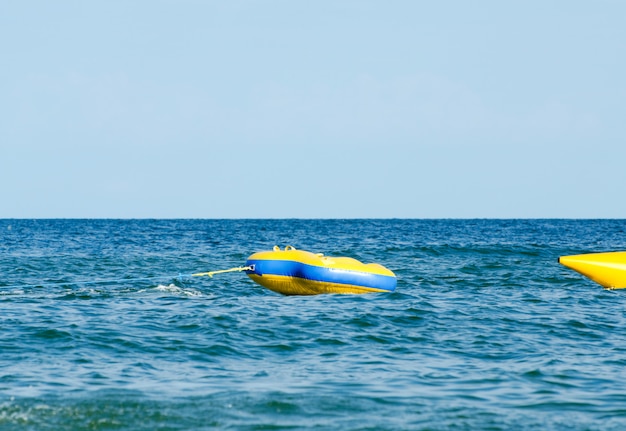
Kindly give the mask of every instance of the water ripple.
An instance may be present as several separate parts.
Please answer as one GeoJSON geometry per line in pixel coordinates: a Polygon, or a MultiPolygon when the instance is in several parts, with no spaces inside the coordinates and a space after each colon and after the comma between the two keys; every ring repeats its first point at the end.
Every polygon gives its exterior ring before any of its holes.
{"type": "Polygon", "coordinates": [[[558,255],[626,248],[623,220],[513,220],[0,220],[0,425],[0,429],[315,429],[378,430],[443,429],[617,430],[625,428],[626,335],[623,291],[606,291],[555,263],[558,255]],[[138,280],[142,278],[237,267],[250,253],[278,244],[383,263],[398,274],[398,289],[395,293],[350,296],[282,297],[255,284],[243,274],[227,274],[213,278],[138,280]],[[101,284],[74,283],[91,279],[116,280],[101,284]]]}

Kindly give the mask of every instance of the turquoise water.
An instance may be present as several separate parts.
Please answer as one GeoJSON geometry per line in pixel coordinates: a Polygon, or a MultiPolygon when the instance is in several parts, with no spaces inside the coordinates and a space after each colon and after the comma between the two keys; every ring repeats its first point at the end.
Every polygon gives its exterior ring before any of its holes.
{"type": "Polygon", "coordinates": [[[0,220],[0,430],[192,430],[212,429],[257,430],[311,429],[324,430],[626,430],[626,293],[606,290],[556,263],[559,255],[626,249],[626,220],[0,220]],[[189,278],[178,275],[241,266],[251,253],[276,246],[292,245],[301,249],[381,263],[396,272],[399,287],[395,293],[345,296],[284,297],[258,286],[241,273],[189,278]]]}

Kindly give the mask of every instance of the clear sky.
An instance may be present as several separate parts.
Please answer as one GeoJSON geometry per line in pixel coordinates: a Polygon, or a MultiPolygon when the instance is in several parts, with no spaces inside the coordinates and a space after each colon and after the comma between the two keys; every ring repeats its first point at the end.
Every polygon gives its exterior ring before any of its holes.
{"type": "Polygon", "coordinates": [[[0,1],[0,218],[475,218],[626,218],[626,2],[621,0],[434,1],[160,0],[0,1]]]}

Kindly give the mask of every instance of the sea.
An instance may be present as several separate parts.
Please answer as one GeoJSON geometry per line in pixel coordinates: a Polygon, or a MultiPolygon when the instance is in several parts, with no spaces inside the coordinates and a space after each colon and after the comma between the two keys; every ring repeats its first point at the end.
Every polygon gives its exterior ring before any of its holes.
{"type": "Polygon", "coordinates": [[[557,262],[559,255],[626,250],[626,220],[510,219],[231,219],[136,219],[1,219],[0,224],[0,430],[586,430],[626,430],[626,291],[607,290],[557,262]],[[396,292],[353,295],[284,296],[257,285],[243,271],[195,277],[189,274],[240,267],[255,252],[272,249],[276,245],[379,263],[394,271],[398,279],[396,292]]]}

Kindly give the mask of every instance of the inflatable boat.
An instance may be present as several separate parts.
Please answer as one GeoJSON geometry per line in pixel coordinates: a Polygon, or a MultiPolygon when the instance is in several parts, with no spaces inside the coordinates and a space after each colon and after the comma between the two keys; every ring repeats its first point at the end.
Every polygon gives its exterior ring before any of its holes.
{"type": "Polygon", "coordinates": [[[589,278],[607,289],[617,289],[626,288],[626,251],[584,254],[565,256],[561,256],[558,261],[563,265],[589,278]]]}
{"type": "Polygon", "coordinates": [[[365,264],[355,259],[348,257],[329,257],[322,254],[299,250],[287,245],[283,251],[276,245],[273,250],[254,253],[246,261],[247,275],[258,284],[283,295],[311,295],[335,293],[340,294],[358,294],[380,292],[393,292],[397,284],[396,276],[392,271],[377,263],[371,263],[365,264]]]}

